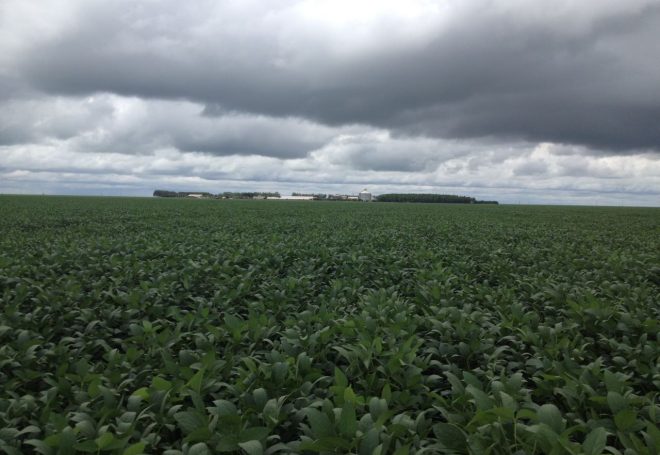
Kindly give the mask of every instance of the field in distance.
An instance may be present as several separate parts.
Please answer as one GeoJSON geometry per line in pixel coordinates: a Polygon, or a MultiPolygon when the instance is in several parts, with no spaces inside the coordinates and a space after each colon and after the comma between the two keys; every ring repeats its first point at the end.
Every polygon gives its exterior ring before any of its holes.
{"type": "Polygon", "coordinates": [[[477,454],[658,454],[660,443],[658,391],[660,387],[660,209],[362,203],[239,201],[0,196],[0,453],[208,454],[222,452],[256,454],[299,453],[414,454],[418,453],[477,454]]]}

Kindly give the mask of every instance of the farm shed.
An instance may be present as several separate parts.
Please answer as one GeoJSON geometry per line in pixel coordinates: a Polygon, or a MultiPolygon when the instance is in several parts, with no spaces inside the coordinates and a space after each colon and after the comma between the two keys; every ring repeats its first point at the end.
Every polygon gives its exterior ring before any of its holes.
{"type": "Polygon", "coordinates": [[[282,196],[279,198],[274,198],[272,199],[287,200],[312,200],[315,198],[312,196],[306,196],[293,195],[289,196],[282,196]]]}

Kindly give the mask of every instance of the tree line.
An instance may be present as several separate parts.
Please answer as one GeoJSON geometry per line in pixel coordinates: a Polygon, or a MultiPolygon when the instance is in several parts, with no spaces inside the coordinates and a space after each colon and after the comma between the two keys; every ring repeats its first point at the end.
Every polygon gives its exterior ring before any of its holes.
{"type": "Polygon", "coordinates": [[[224,192],[216,195],[208,192],[179,192],[164,190],[155,190],[153,194],[154,197],[177,198],[184,198],[194,194],[195,195],[201,195],[205,198],[220,198],[243,199],[248,199],[272,197],[280,197],[280,192],[224,192]]]}
{"type": "Polygon", "coordinates": [[[153,194],[154,197],[158,197],[181,198],[188,197],[192,194],[199,194],[205,197],[213,197],[212,193],[204,192],[179,192],[164,190],[155,190],[153,194]]]}
{"type": "Polygon", "coordinates": [[[447,203],[470,204],[498,204],[498,201],[479,201],[472,197],[464,196],[441,194],[409,193],[391,193],[377,196],[377,201],[382,202],[407,202],[430,203],[447,203]]]}

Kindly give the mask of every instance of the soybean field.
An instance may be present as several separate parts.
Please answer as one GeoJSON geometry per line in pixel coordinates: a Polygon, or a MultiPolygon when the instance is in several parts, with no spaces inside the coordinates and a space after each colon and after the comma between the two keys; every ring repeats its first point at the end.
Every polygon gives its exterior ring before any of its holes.
{"type": "Polygon", "coordinates": [[[237,201],[125,198],[0,196],[0,453],[13,454],[311,454],[615,454],[660,454],[660,209],[276,201],[237,201]]]}

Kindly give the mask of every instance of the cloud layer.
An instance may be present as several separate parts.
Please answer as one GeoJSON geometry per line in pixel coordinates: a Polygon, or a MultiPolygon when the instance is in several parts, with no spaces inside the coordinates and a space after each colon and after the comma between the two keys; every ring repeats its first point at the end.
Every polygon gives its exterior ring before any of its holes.
{"type": "Polygon", "coordinates": [[[50,191],[103,192],[112,187],[133,194],[148,194],[153,185],[248,188],[264,185],[295,190],[319,186],[344,191],[369,188],[475,192],[510,201],[557,202],[660,204],[660,126],[660,60],[654,57],[660,37],[660,4],[655,0],[559,2],[499,1],[276,1],[272,2],[76,1],[22,2],[7,0],[0,7],[0,191],[28,191],[41,181],[50,191]]]}

